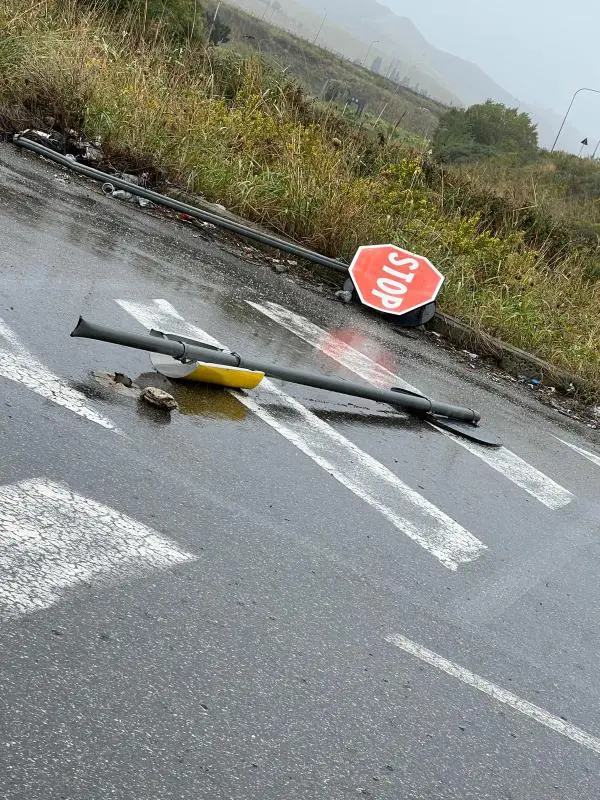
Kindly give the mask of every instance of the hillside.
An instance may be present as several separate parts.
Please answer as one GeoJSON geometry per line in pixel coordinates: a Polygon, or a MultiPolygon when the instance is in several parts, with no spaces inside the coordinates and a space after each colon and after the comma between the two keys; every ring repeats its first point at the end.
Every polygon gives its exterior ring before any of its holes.
{"type": "MultiPolygon", "coordinates": [[[[330,100],[338,98],[338,107],[342,110],[348,98],[356,99],[364,108],[363,121],[370,121],[371,125],[378,118],[399,130],[427,138],[431,137],[437,125],[439,115],[446,107],[408,87],[396,83],[338,55],[228,4],[222,4],[219,11],[219,19],[231,29],[230,41],[224,47],[234,51],[258,52],[272,59],[293,78],[299,81],[316,100],[330,100]]],[[[356,105],[350,104],[346,110],[349,115],[356,113],[356,105]]]]}
{"type": "MultiPolygon", "coordinates": [[[[541,147],[550,147],[561,121],[554,112],[525,104],[508,92],[476,65],[457,56],[432,47],[409,18],[399,16],[376,0],[353,0],[350,12],[347,0],[328,0],[325,6],[321,0],[227,0],[235,5],[268,20],[272,23],[311,41],[321,25],[326,10],[327,15],[318,39],[319,43],[351,60],[358,59],[363,60],[368,52],[367,66],[371,66],[374,59],[380,56],[384,74],[391,65],[397,68],[405,83],[445,104],[467,106],[493,99],[510,107],[517,107],[529,114],[537,125],[541,147]]],[[[578,141],[583,137],[571,130],[567,138],[578,141]]]]}
{"type": "Polygon", "coordinates": [[[411,55],[407,50],[401,57],[397,52],[398,48],[390,44],[387,49],[373,42],[379,37],[371,30],[370,22],[364,27],[343,22],[349,13],[341,14],[342,23],[338,25],[328,4],[328,16],[324,19],[324,8],[316,3],[315,8],[303,0],[228,0],[229,4],[234,5],[309,42],[313,42],[318,33],[318,45],[350,61],[363,63],[370,68],[377,57],[382,59],[381,73],[385,75],[391,67],[397,69],[404,84],[429,95],[444,104],[460,104],[461,100],[431,73],[420,68],[418,55],[411,55]]]}

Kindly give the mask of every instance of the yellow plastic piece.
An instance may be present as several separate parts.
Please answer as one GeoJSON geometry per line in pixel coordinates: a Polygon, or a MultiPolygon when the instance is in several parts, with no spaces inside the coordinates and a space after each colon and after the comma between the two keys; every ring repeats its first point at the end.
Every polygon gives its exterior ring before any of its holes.
{"type": "Polygon", "coordinates": [[[198,362],[195,367],[184,379],[188,381],[194,381],[204,383],[215,384],[231,388],[248,389],[253,389],[257,387],[265,377],[264,373],[233,367],[198,362]]]}

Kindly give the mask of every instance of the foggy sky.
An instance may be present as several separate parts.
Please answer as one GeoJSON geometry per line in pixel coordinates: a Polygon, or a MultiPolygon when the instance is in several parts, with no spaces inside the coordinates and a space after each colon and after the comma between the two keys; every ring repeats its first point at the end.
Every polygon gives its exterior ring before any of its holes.
{"type": "MultiPolygon", "coordinates": [[[[583,86],[600,90],[600,0],[577,0],[570,2],[555,0],[379,0],[400,15],[410,18],[432,45],[476,63],[493,79],[521,101],[564,115],[574,91],[583,86]]],[[[579,95],[568,121],[595,143],[600,137],[600,95],[584,92],[579,95]]]]}

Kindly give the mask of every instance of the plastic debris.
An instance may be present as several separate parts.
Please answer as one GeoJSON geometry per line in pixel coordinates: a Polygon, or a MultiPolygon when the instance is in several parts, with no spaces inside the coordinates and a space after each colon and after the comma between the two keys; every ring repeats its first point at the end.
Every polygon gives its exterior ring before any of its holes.
{"type": "MultiPolygon", "coordinates": [[[[19,134],[48,147],[65,156],[69,161],[86,163],[97,167],[104,159],[104,155],[101,145],[101,140],[97,139],[92,142],[88,141],[80,134],[73,130],[62,132],[53,128],[49,131],[26,129],[19,134]]],[[[116,188],[112,183],[108,182],[102,185],[103,192],[107,195],[120,200],[137,203],[141,208],[154,208],[155,204],[145,198],[139,197],[127,191],[116,188]]],[[[144,187],[148,181],[148,172],[138,175],[122,172],[118,172],[114,175],[134,185],[144,187]]],[[[55,125],[55,118],[47,117],[47,125],[55,125]]]]}
{"type": "Polygon", "coordinates": [[[46,121],[52,129],[48,132],[35,129],[27,129],[20,132],[21,135],[46,146],[74,161],[94,165],[101,163],[104,158],[100,138],[92,142],[86,140],[82,135],[71,129],[63,132],[53,127],[56,123],[53,117],[48,117],[46,121]]]}
{"type": "Polygon", "coordinates": [[[83,146],[84,147],[82,160],[92,163],[100,163],[103,161],[104,155],[98,140],[96,143],[92,144],[88,143],[84,143],[83,146]]]}
{"type": "Polygon", "coordinates": [[[125,191],[126,190],[114,189],[111,196],[116,199],[119,199],[127,201],[134,201],[135,199],[134,195],[129,192],[125,191]]]}
{"type": "Polygon", "coordinates": [[[116,176],[132,184],[144,187],[147,183],[148,179],[148,173],[143,173],[139,176],[128,173],[121,172],[123,173],[116,173],[116,176]]]}
{"type": "Polygon", "coordinates": [[[112,183],[107,182],[102,185],[102,190],[104,194],[113,198],[129,202],[137,202],[138,205],[143,208],[154,208],[155,204],[145,198],[134,195],[130,192],[116,188],[112,183]]]}

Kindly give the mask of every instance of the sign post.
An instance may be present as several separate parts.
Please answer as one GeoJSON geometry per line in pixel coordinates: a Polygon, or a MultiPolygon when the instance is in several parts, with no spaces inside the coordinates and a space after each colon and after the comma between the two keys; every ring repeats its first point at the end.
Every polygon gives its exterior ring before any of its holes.
{"type": "Polygon", "coordinates": [[[349,269],[352,280],[361,301],[365,305],[384,313],[400,316],[433,302],[436,298],[444,282],[444,277],[428,259],[391,244],[386,245],[362,246],[358,251],[349,269]]]}

